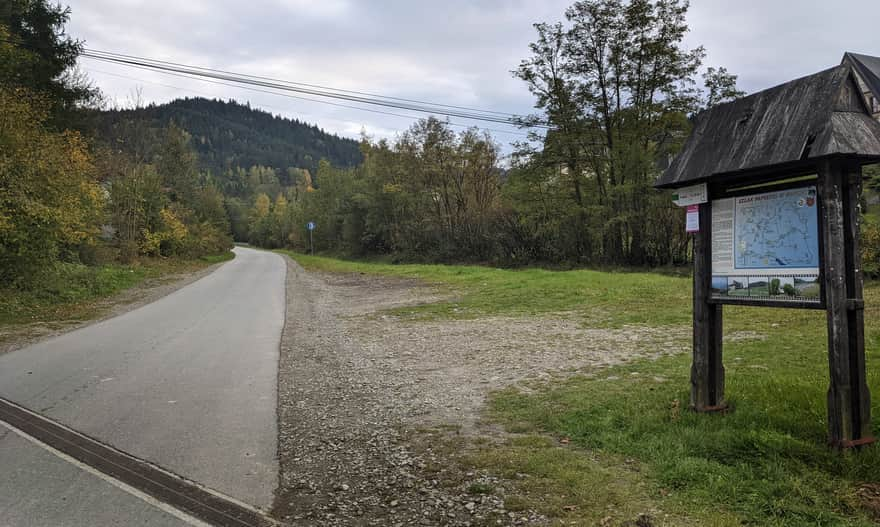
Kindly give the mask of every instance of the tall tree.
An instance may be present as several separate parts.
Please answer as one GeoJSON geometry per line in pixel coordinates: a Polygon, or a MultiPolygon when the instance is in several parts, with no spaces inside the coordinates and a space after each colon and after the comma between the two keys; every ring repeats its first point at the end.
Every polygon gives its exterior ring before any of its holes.
{"type": "Polygon", "coordinates": [[[737,76],[728,72],[726,68],[722,67],[717,68],[713,67],[709,67],[703,75],[704,83],[707,94],[705,104],[706,108],[737,99],[745,95],[745,92],[737,88],[737,76]]]}
{"type": "Polygon", "coordinates": [[[82,50],[82,43],[69,37],[63,29],[69,18],[70,9],[46,0],[4,0],[0,6],[0,60],[0,85],[25,89],[33,93],[40,94],[49,101],[49,119],[46,123],[58,129],[77,124],[79,117],[76,112],[81,106],[97,102],[99,94],[75,68],[76,60],[82,50]]]}
{"type": "MultiPolygon", "coordinates": [[[[545,180],[568,188],[572,205],[564,208],[569,218],[567,229],[573,229],[577,258],[586,261],[642,265],[660,263],[681,246],[680,239],[669,239],[670,229],[656,224],[658,219],[673,218],[666,199],[651,190],[659,162],[676,151],[688,129],[688,115],[700,108],[701,96],[694,79],[703,59],[703,47],[687,50],[681,42],[688,29],[685,19],[689,3],[679,0],[581,0],[566,10],[566,24],[536,24],[538,38],[530,47],[532,54],[512,73],[524,81],[536,97],[536,107],[542,112],[533,118],[552,125],[544,140],[543,151],[524,151],[533,171],[543,172],[545,180]]],[[[718,81],[715,99],[731,96],[728,72],[716,70],[710,80],[718,81]]]]}
{"type": "Polygon", "coordinates": [[[103,194],[95,179],[95,172],[83,140],[76,131],[54,132],[45,126],[46,113],[38,100],[0,87],[0,284],[36,278],[40,271],[49,268],[62,256],[94,240],[102,214],[103,194]]]}
{"type": "Polygon", "coordinates": [[[173,124],[166,129],[164,140],[156,163],[157,169],[169,191],[169,196],[172,201],[177,201],[189,205],[194,203],[198,182],[198,163],[196,154],[190,145],[190,137],[188,133],[173,124]]]}
{"type": "Polygon", "coordinates": [[[120,259],[127,264],[136,259],[143,246],[144,239],[162,228],[161,212],[167,204],[167,198],[162,189],[161,178],[152,166],[134,163],[125,163],[124,159],[117,158],[117,163],[123,163],[124,167],[110,180],[109,192],[110,202],[109,210],[111,223],[115,230],[120,253],[120,259]]]}

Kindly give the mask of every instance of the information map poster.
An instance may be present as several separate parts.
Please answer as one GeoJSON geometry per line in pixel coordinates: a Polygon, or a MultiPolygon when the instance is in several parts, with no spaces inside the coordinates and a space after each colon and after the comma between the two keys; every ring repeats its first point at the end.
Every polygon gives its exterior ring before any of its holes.
{"type": "Polygon", "coordinates": [[[712,296],[794,301],[820,303],[818,204],[815,186],[755,194],[712,201],[711,216],[712,296]]]}

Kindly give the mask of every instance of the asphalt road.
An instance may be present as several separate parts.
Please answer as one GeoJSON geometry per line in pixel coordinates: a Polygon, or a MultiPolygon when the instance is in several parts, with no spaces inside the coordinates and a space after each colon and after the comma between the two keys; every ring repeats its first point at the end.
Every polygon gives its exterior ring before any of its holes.
{"type": "MultiPolygon", "coordinates": [[[[270,507],[279,472],[276,456],[277,427],[276,402],[278,351],[285,310],[285,261],[277,254],[238,247],[236,258],[202,279],[155,302],[125,314],[0,357],[0,395],[109,444],[221,492],[263,509],[270,507]]],[[[59,523],[54,511],[77,510],[93,496],[102,496],[103,508],[87,507],[89,514],[129,515],[146,520],[119,524],[174,525],[176,519],[153,507],[155,517],[143,516],[142,503],[91,474],[83,474],[51,455],[0,427],[0,472],[17,477],[0,477],[0,526],[8,514],[32,502],[32,509],[46,516],[43,521],[32,517],[33,525],[86,525],[95,518],[59,523]],[[77,493],[60,502],[52,486],[75,485],[77,493]]],[[[92,525],[116,523],[112,521],[98,521],[92,525]]]]}
{"type": "Polygon", "coordinates": [[[132,495],[100,477],[64,460],[20,437],[10,430],[0,427],[0,466],[2,470],[0,487],[0,526],[5,527],[74,527],[142,525],[153,527],[179,527],[191,524],[154,504],[132,495]]]}

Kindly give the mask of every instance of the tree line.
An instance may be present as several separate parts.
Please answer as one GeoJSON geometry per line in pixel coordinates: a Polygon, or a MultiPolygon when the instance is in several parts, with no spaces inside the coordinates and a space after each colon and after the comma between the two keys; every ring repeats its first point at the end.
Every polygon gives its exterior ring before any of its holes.
{"type": "Polygon", "coordinates": [[[96,264],[117,261],[129,263],[142,256],[195,257],[229,250],[232,242],[222,195],[200,174],[188,134],[176,127],[168,127],[159,146],[150,157],[141,159],[99,144],[86,133],[89,111],[101,103],[101,95],[74,67],[83,46],[63,32],[70,10],[43,0],[9,0],[0,9],[0,284],[27,287],[61,263],[96,264]]]}
{"type": "MultiPolygon", "coordinates": [[[[316,222],[316,249],[358,255],[390,254],[400,259],[489,262],[498,264],[563,263],[578,265],[662,265],[686,262],[688,246],[680,211],[651,186],[663,162],[675,153],[689,131],[688,117],[701,108],[738,96],[734,77],[721,68],[708,70],[701,90],[696,79],[704,51],[683,49],[687,4],[676,0],[582,0],[567,9],[564,23],[535,25],[537,36],[527,57],[514,72],[535,96],[536,113],[522,124],[545,123],[551,130],[516,145],[513,155],[502,163],[499,146],[489,134],[473,129],[457,133],[437,118],[423,119],[392,141],[362,138],[359,156],[335,146],[345,160],[335,166],[326,160],[306,166],[273,167],[271,156],[247,167],[234,163],[218,164],[218,146],[228,140],[248,143],[248,153],[264,151],[238,128],[223,131],[205,112],[257,123],[268,130],[284,125],[265,113],[216,101],[185,100],[183,123],[203,130],[196,141],[158,106],[113,114],[96,127],[98,142],[75,130],[88,127],[84,112],[99,94],[71,70],[81,46],[62,33],[69,11],[40,0],[14,0],[2,19],[4,31],[23,45],[4,44],[4,132],[30,130],[20,148],[2,152],[6,189],[31,185],[3,195],[3,278],[10,280],[58,260],[93,260],[102,254],[127,262],[144,255],[195,256],[229,247],[231,238],[267,247],[306,248],[306,222],[316,222]],[[54,151],[56,163],[32,163],[36,146],[54,151]],[[10,177],[17,170],[40,171],[24,179],[10,177]],[[358,157],[356,166],[343,166],[358,157]]],[[[320,133],[300,126],[289,133],[320,133]]],[[[304,151],[292,148],[290,156],[302,156],[304,151]]]]}
{"type": "MultiPolygon", "coordinates": [[[[306,222],[316,222],[315,249],[354,255],[391,255],[400,260],[483,262],[502,265],[552,264],[654,267],[687,263],[690,256],[683,211],[672,204],[670,193],[655,191],[653,183],[689,136],[692,116],[706,108],[741,97],[735,76],[722,67],[703,68],[704,48],[685,49],[687,2],[676,0],[581,0],[566,9],[564,22],[535,24],[536,37],[529,54],[512,73],[534,94],[536,112],[524,120],[523,125],[548,124],[551,129],[515,145],[511,158],[500,168],[500,149],[491,136],[474,129],[458,133],[436,118],[421,120],[393,141],[361,139],[362,164],[349,170],[322,163],[313,178],[300,178],[295,185],[269,192],[269,186],[235,203],[250,203],[250,210],[237,216],[248,219],[235,232],[262,246],[308,249],[306,222]]],[[[862,243],[865,271],[880,274],[880,227],[875,217],[867,216],[862,243]]],[[[869,189],[878,187],[873,168],[866,171],[869,189]]]]}
{"type": "Polygon", "coordinates": [[[114,144],[130,144],[125,148],[140,155],[148,154],[160,145],[164,129],[172,124],[186,130],[192,137],[191,143],[199,157],[199,168],[217,174],[234,167],[269,166],[282,174],[290,167],[302,168],[315,172],[320,159],[326,159],[335,166],[350,167],[362,161],[356,140],[339,137],[296,119],[287,119],[238,102],[207,99],[200,97],[179,99],[163,104],[142,105],[136,93],[126,109],[112,109],[94,113],[91,117],[95,136],[114,144]]]}
{"type": "Polygon", "coordinates": [[[444,123],[434,118],[420,121],[392,143],[363,138],[360,149],[365,160],[355,168],[341,169],[322,161],[313,179],[307,171],[297,178],[296,184],[273,196],[264,192],[256,192],[249,215],[249,240],[262,246],[305,248],[308,240],[305,226],[310,220],[317,224],[315,242],[317,250],[340,251],[356,255],[395,254],[403,258],[433,260],[472,259],[488,261],[495,258],[501,220],[501,173],[498,167],[499,148],[489,135],[473,129],[456,134],[444,123]]]}
{"type": "Polygon", "coordinates": [[[499,168],[499,146],[487,135],[473,129],[457,134],[439,119],[423,119],[393,142],[362,140],[364,161],[352,170],[320,165],[311,191],[296,186],[285,193],[254,197],[250,238],[257,244],[303,248],[305,220],[317,221],[317,248],[361,254],[395,254],[407,259],[478,261],[505,264],[553,263],[652,266],[684,263],[689,256],[682,212],[672,205],[669,194],[654,191],[652,185],[662,167],[677,151],[690,131],[689,117],[704,108],[741,96],[735,77],[723,68],[710,68],[699,78],[705,50],[683,48],[688,3],[675,0],[585,0],[574,3],[565,13],[565,22],[535,24],[537,37],[530,47],[531,54],[512,72],[534,94],[536,112],[522,124],[548,124],[551,130],[518,144],[504,171],[499,168]]]}
{"type": "MultiPolygon", "coordinates": [[[[99,113],[100,95],[73,67],[82,45],[63,34],[69,11],[42,0],[11,0],[0,11],[0,281],[23,284],[59,262],[130,262],[144,256],[195,257],[228,249],[233,239],[269,248],[309,249],[307,222],[316,222],[315,250],[359,256],[389,255],[399,261],[473,262],[503,265],[554,264],[577,265],[654,266],[683,264],[690,258],[683,214],[666,193],[653,190],[653,181],[688,136],[691,117],[700,110],[741,96],[735,77],[723,68],[703,68],[704,49],[685,49],[687,3],[679,0],[581,0],[566,10],[564,22],[535,24],[536,37],[525,60],[512,72],[534,94],[535,112],[521,124],[547,124],[550,130],[515,144],[509,157],[491,135],[476,128],[457,132],[439,118],[423,118],[393,140],[362,137],[359,146],[293,120],[281,119],[241,104],[193,99],[162,107],[99,113]],[[308,144],[276,145],[300,139],[308,144]],[[315,163],[314,155],[329,156],[315,163]]],[[[864,235],[865,269],[876,269],[880,229],[869,223],[864,235]]]]}

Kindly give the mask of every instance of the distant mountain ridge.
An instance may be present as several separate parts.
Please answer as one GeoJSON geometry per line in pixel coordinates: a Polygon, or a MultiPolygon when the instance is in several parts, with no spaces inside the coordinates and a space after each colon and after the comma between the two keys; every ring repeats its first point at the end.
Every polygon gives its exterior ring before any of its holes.
{"type": "Polygon", "coordinates": [[[96,132],[100,138],[125,150],[134,151],[140,148],[148,150],[158,142],[137,139],[145,135],[153,134],[173,123],[192,135],[192,143],[198,154],[201,167],[218,174],[229,168],[260,165],[274,168],[281,175],[289,168],[302,168],[314,173],[320,160],[326,159],[337,168],[355,166],[362,160],[357,141],[328,133],[316,126],[293,119],[283,118],[239,102],[197,97],[174,100],[165,104],[148,106],[130,110],[113,110],[101,112],[97,117],[96,132]]]}

